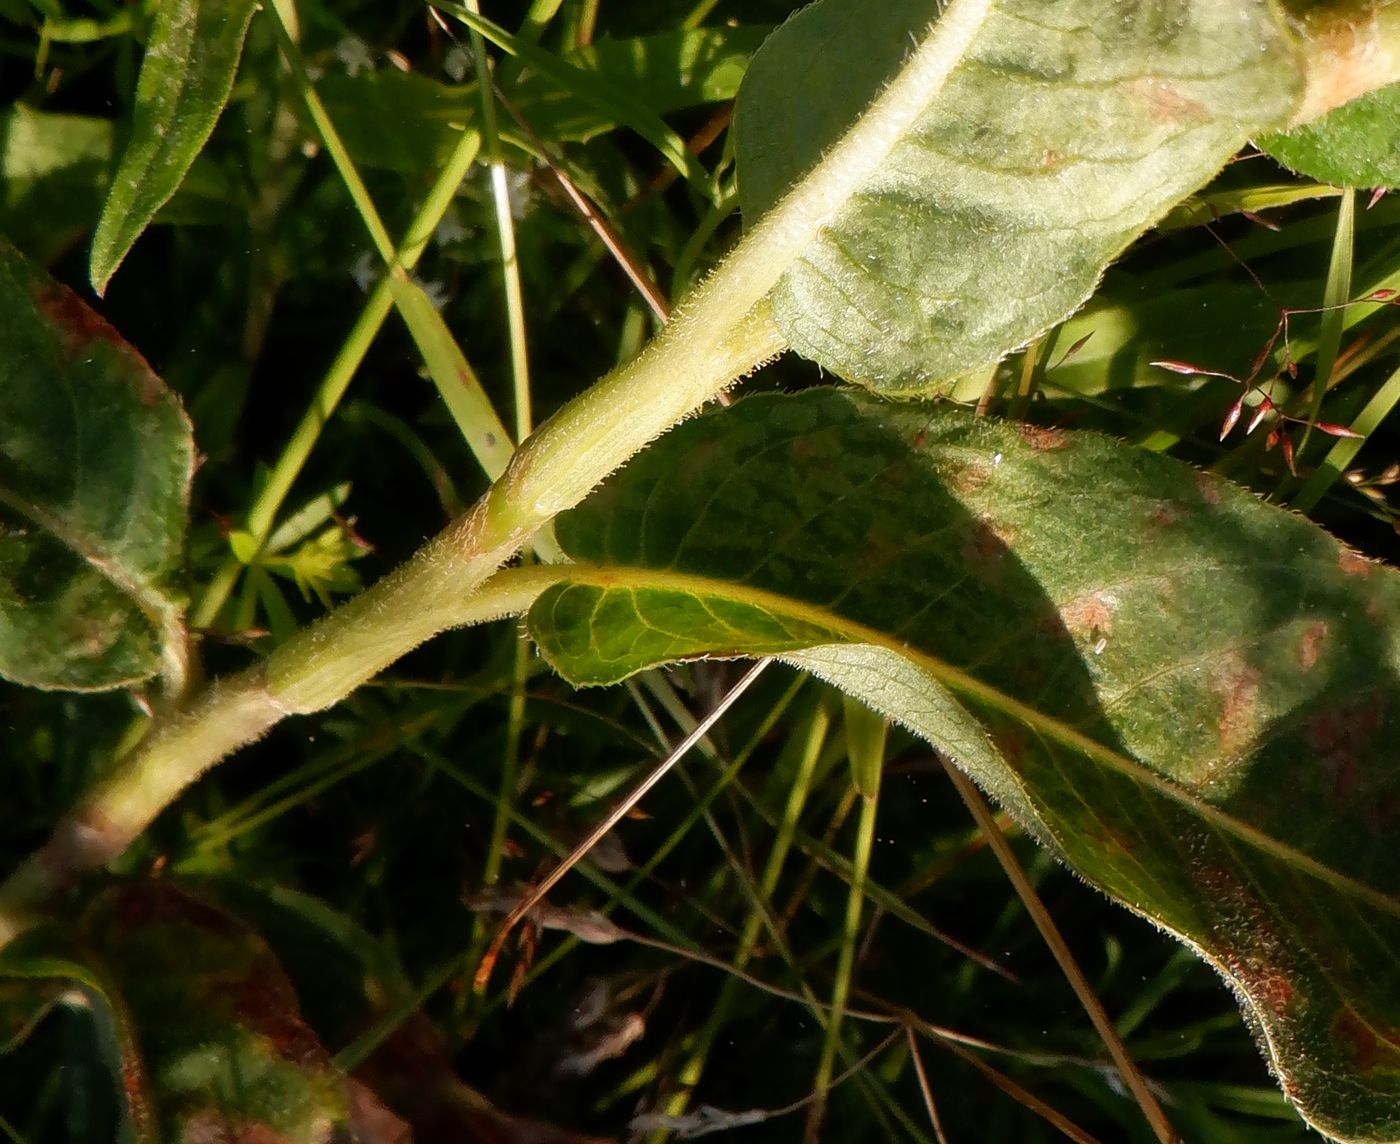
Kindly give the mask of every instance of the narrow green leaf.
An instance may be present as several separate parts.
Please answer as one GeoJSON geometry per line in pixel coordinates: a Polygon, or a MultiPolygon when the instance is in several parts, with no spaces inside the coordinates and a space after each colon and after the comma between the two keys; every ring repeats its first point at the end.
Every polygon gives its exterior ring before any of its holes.
{"type": "Polygon", "coordinates": [[[1225,216],[1245,212],[1256,213],[1288,206],[1300,202],[1339,196],[1338,187],[1320,183],[1231,187],[1191,196],[1174,207],[1157,225],[1159,232],[1208,225],[1225,216]]]}
{"type": "Polygon", "coordinates": [[[864,704],[845,695],[843,707],[846,748],[855,788],[863,798],[874,799],[878,794],[885,757],[888,722],[864,704]]]}
{"type": "Polygon", "coordinates": [[[1400,121],[1400,84],[1392,84],[1369,93],[1334,110],[1319,119],[1285,133],[1269,133],[1256,140],[1260,147],[1289,169],[1319,181],[1347,187],[1392,187],[1400,185],[1400,149],[1397,145],[1397,125],[1400,121]]]}
{"type": "Polygon", "coordinates": [[[514,450],[514,441],[496,413],[475,372],[457,344],[441,315],[421,288],[397,267],[390,270],[389,286],[396,305],[416,344],[432,379],[460,432],[485,473],[493,480],[503,472],[514,450]]]}
{"type": "Polygon", "coordinates": [[[561,545],[581,563],[532,607],[529,624],[545,655],[572,682],[603,683],[686,656],[778,654],[815,672],[947,751],[1046,845],[1096,885],[1201,951],[1236,989],[1284,1088],[1310,1122],[1342,1140],[1400,1139],[1400,996],[1393,983],[1400,952],[1400,853],[1393,844],[1400,780],[1393,756],[1400,729],[1400,575],[1352,554],[1309,522],[1177,462],[1097,436],[976,419],[958,411],[817,390],[797,397],[758,397],[680,426],[556,524],[561,545]]]}
{"type": "Polygon", "coordinates": [[[141,357],[73,293],[26,263],[16,252],[0,243],[0,354],[8,365],[0,393],[0,676],[35,687],[99,691],[138,682],[161,671],[169,687],[178,691],[184,676],[185,636],[172,579],[181,559],[193,450],[191,428],[179,403],[141,357]]]}
{"type": "Polygon", "coordinates": [[[1301,512],[1310,511],[1353,461],[1367,440],[1400,404],[1400,368],[1378,388],[1362,410],[1348,427],[1353,432],[1359,434],[1359,438],[1342,438],[1335,441],[1323,461],[1307,480],[1292,502],[1294,508],[1301,512]]]}
{"type": "Polygon", "coordinates": [[[93,239],[89,268],[92,285],[102,295],[110,278],[162,205],[172,197],[208,138],[228,98],[256,0],[164,0],[159,5],[138,80],[132,138],[121,159],[93,239]]]}
{"type": "Polygon", "coordinates": [[[817,162],[925,43],[934,44],[953,19],[971,36],[950,77],[924,104],[881,166],[837,212],[818,238],[784,274],[773,296],[774,316],[795,349],[849,380],[886,392],[929,392],[997,360],[1071,314],[1090,294],[1103,270],[1134,238],[1221,167],[1254,131],[1287,121],[1302,93],[1295,50],[1272,5],[1258,0],[1163,0],[1127,5],[1084,0],[1047,5],[1041,0],[955,0],[941,19],[938,0],[873,5],[857,0],[818,0],[780,28],[755,55],[739,96],[735,145],[744,215],[751,223],[817,162]]]}
{"type": "Polygon", "coordinates": [[[1084,309],[1059,327],[1046,382],[1049,389],[1091,396],[1132,387],[1169,387],[1176,392],[1189,384],[1188,379],[1151,365],[1155,360],[1174,359],[1245,377],[1256,354],[1272,333],[1278,320],[1278,306],[1252,283],[1159,289],[1151,281],[1109,284],[1084,309]]]}
{"type": "Polygon", "coordinates": [[[1337,222],[1322,299],[1313,383],[1308,413],[1308,423],[1299,450],[1306,446],[1316,423],[1322,419],[1322,407],[1332,381],[1343,336],[1346,304],[1352,299],[1353,262],[1355,242],[1355,191],[1348,189],[1340,196],[1337,222]]]}

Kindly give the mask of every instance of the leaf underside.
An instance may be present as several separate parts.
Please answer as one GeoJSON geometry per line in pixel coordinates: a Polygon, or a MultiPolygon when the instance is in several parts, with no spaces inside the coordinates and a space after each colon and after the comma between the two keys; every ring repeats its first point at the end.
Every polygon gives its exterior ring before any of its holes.
{"type": "Polygon", "coordinates": [[[167,0],[157,6],[154,24],[138,80],[132,138],[121,159],[93,239],[89,273],[94,289],[100,294],[141,233],[178,188],[212,132],[231,91],[247,28],[257,0],[167,0]]]}
{"type": "MultiPolygon", "coordinates": [[[[994,362],[1072,313],[1090,294],[1107,264],[1168,209],[1214,174],[1254,132],[1287,121],[1301,94],[1294,49],[1271,5],[1257,0],[1160,0],[1128,4],[994,0],[965,58],[877,170],[785,274],[773,296],[774,316],[794,349],[847,379],[887,393],[929,393],[994,362]]],[[[779,29],[755,55],[740,92],[735,131],[742,208],[750,223],[763,213],[835,143],[917,45],[938,34],[938,0],[885,5],[853,0],[817,0],[779,29]]]]}
{"type": "Polygon", "coordinates": [[[0,340],[7,368],[0,390],[0,676],[34,687],[96,691],[138,682],[162,671],[177,674],[183,661],[182,609],[169,584],[181,558],[193,454],[191,429],[179,402],[128,344],[74,294],[27,264],[15,251],[0,242],[0,340]]]}
{"type": "Polygon", "coordinates": [[[1044,843],[1093,883],[1201,951],[1235,988],[1285,1089],[1313,1124],[1343,1140],[1400,1138],[1400,995],[1394,987],[1400,948],[1400,858],[1392,841],[1400,806],[1394,744],[1400,741],[1400,575],[1356,556],[1310,523],[1180,463],[1099,437],[972,418],[956,410],[884,403],[848,392],[814,391],[795,397],[756,397],[680,426],[556,524],[559,541],[580,564],[569,582],[547,590],[530,612],[531,631],[550,663],[575,684],[611,683],[644,668],[699,655],[779,655],[824,677],[948,752],[1044,843]]]}

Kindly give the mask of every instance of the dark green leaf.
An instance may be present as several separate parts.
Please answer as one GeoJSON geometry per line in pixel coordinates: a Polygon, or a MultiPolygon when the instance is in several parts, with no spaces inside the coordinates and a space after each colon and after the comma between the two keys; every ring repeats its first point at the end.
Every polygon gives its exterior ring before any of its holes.
{"type": "Polygon", "coordinates": [[[88,946],[98,952],[131,1023],[144,1082],[139,1093],[127,1089],[134,1105],[147,1105],[159,1126],[157,1140],[176,1141],[246,1139],[329,1142],[348,1132],[348,1110],[343,1078],[299,1013],[296,996],[274,957],[260,938],[230,915],[172,888],[156,883],[119,888],[102,896],[88,912],[83,925],[88,946]]]}
{"type": "MultiPolygon", "coordinates": [[[[120,1096],[120,1110],[125,1130],[119,1139],[137,1144],[161,1144],[147,1089],[147,1078],[130,1015],[106,971],[83,949],[81,940],[70,926],[46,925],[29,930],[0,950],[0,982],[16,1001],[26,993],[32,999],[47,1003],[63,999],[69,1004],[87,1007],[100,1018],[93,1024],[101,1033],[100,1063],[107,1071],[106,1081],[120,1096]]],[[[74,1118],[75,1135],[97,1136],[101,1126],[85,1124],[81,1115],[74,1118]]]]}
{"type": "Polygon", "coordinates": [[[481,102],[473,86],[447,84],[419,74],[386,69],[355,74],[331,73],[320,79],[316,88],[356,165],[391,170],[416,176],[445,162],[464,130],[475,130],[481,102]]]}
{"type": "Polygon", "coordinates": [[[1392,84],[1347,103],[1313,122],[1285,133],[1267,134],[1256,141],[1261,148],[1291,170],[1323,182],[1352,187],[1392,187],[1400,185],[1400,84],[1392,84]]]}
{"type": "Polygon", "coordinates": [[[1184,380],[1151,365],[1153,361],[1165,358],[1180,359],[1209,369],[1247,375],[1253,359],[1273,332],[1279,318],[1278,304],[1251,284],[1154,290],[1149,283],[1136,290],[1106,288],[1081,312],[1063,324],[1057,332],[1046,383],[1052,389],[1090,395],[1136,386],[1180,385],[1184,380]],[[1087,337],[1071,355],[1062,356],[1087,337]]]}
{"type": "Polygon", "coordinates": [[[1400,800],[1394,745],[1400,737],[1400,575],[1357,557],[1309,522],[1174,461],[1100,437],[974,418],[958,410],[887,404],[847,393],[816,391],[792,398],[758,397],[680,426],[556,524],[560,544],[580,562],[569,583],[549,589],[531,610],[530,625],[545,655],[572,682],[601,684],[680,657],[777,654],[816,672],[946,750],[1043,842],[1094,884],[1203,952],[1238,992],[1285,1089],[1312,1123],[1345,1140],[1395,1139],[1400,1132],[1399,852],[1393,843],[1400,800]]]}
{"type": "Polygon", "coordinates": [[[70,291],[31,267],[10,248],[0,243],[0,347],[8,367],[0,393],[0,675],[29,686],[95,691],[141,681],[161,671],[176,688],[183,677],[184,641],[180,604],[170,584],[181,557],[193,453],[190,427],[178,401],[115,331],[70,291]]]}
{"type": "MultiPolygon", "coordinates": [[[[444,160],[463,130],[476,130],[481,102],[473,83],[451,85],[422,75],[389,68],[353,74],[328,74],[317,87],[356,163],[414,174],[444,160]]],[[[734,98],[750,54],[760,45],[766,28],[702,28],[620,40],[606,39],[563,57],[565,62],[590,83],[624,90],[658,115],[734,98]]],[[[531,70],[508,94],[536,137],[550,143],[586,141],[622,125],[617,114],[557,76],[531,70]]],[[[521,162],[533,146],[509,116],[503,114],[501,128],[508,141],[523,148],[521,162]]]]}
{"type": "MultiPolygon", "coordinates": [[[[927,392],[997,360],[1070,314],[1089,296],[1103,270],[1133,239],[1225,163],[1253,131],[1287,121],[1300,94],[1293,46],[1271,5],[1253,0],[1163,0],[1127,5],[1085,0],[1048,5],[1041,0],[992,0],[943,87],[924,104],[879,171],[837,212],[820,237],[785,274],[773,296],[774,314],[794,348],[847,379],[887,392],[927,392]]],[[[744,216],[753,222],[830,148],[917,48],[936,44],[949,20],[938,20],[938,0],[876,6],[855,0],[817,0],[782,28],[756,53],[740,94],[735,129],[744,216]]],[[[967,18],[977,5],[950,8],[967,18]]]]}
{"type": "MultiPolygon", "coordinates": [[[[703,104],[734,99],[750,57],[770,30],[761,26],[692,29],[629,39],[603,39],[563,57],[582,72],[627,92],[659,113],[666,114],[703,104]]],[[[603,117],[596,105],[551,77],[532,71],[520,82],[514,97],[534,129],[555,140],[584,140],[616,126],[618,121],[603,117]]]]}
{"type": "Polygon", "coordinates": [[[248,25],[257,0],[164,0],[158,8],[140,74],[132,137],[122,157],[93,240],[89,273],[94,288],[100,295],[120,263],[163,204],[172,197],[213,130],[231,90],[248,25]]]}

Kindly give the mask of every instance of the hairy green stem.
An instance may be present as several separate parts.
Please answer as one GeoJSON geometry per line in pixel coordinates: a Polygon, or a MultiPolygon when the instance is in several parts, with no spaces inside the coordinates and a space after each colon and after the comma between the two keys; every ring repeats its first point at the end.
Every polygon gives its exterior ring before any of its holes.
{"type": "MultiPolygon", "coordinates": [[[[320,638],[317,627],[299,633],[267,661],[209,686],[189,708],[158,726],[129,759],[123,761],[66,815],[43,848],[25,862],[0,889],[0,946],[28,926],[40,901],[63,888],[74,873],[99,866],[119,855],[182,790],[228,753],[259,737],[285,716],[305,709],[308,691],[304,677],[278,668],[289,655],[293,662],[320,638]]],[[[523,612],[543,590],[566,574],[563,565],[505,569],[479,586],[474,593],[442,591],[439,583],[432,598],[414,597],[441,569],[414,562],[357,598],[368,607],[390,608],[377,630],[377,650],[395,658],[437,631],[489,621],[523,612]],[[418,600],[418,607],[405,607],[394,599],[400,592],[418,600]]],[[[374,672],[349,655],[319,665],[312,694],[318,699],[329,690],[347,694],[374,672]]]]}
{"type": "MultiPolygon", "coordinates": [[[[510,613],[485,587],[486,580],[556,514],[580,502],[594,486],[654,438],[786,347],[772,320],[766,299],[784,272],[885,158],[961,60],[992,0],[955,0],[894,81],[852,129],[695,291],[648,348],[565,407],[525,442],[485,498],[397,571],[282,645],[260,667],[206,689],[184,712],[166,719],[59,823],[50,841],[0,888],[0,943],[24,928],[44,899],[76,875],[121,853],[177,795],[218,761],[286,716],[328,708],[430,636],[455,625],[510,613]]],[[[541,576],[540,585],[559,573],[540,569],[513,573],[516,577],[541,576]]]]}

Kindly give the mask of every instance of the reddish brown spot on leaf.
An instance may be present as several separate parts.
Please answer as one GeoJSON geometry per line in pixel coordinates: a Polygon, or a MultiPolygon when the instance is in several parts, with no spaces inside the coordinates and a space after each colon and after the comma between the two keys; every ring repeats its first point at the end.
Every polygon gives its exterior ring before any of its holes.
{"type": "Polygon", "coordinates": [[[1000,583],[1003,572],[1003,564],[1008,552],[1008,545],[1014,537],[1014,530],[990,517],[984,517],[975,522],[971,536],[964,544],[961,550],[962,559],[975,570],[975,574],[993,584],[1000,583]]]}
{"type": "Polygon", "coordinates": [[[1346,575],[1369,575],[1372,568],[1371,562],[1360,555],[1348,549],[1342,549],[1338,559],[1338,567],[1346,575]]]}
{"type": "Polygon", "coordinates": [[[221,1144],[291,1144],[291,1139],[263,1124],[231,1123],[230,1118],[221,1111],[203,1110],[185,1120],[180,1131],[181,1139],[188,1141],[217,1141],[221,1144]]]}
{"type": "Polygon", "coordinates": [[[1204,472],[1198,472],[1195,476],[1195,483],[1202,500],[1208,505],[1218,505],[1221,500],[1220,486],[1216,479],[1204,472]]]}
{"type": "Polygon", "coordinates": [[[1181,507],[1171,501],[1157,501],[1149,512],[1148,519],[1151,531],[1159,531],[1176,522],[1181,518],[1181,507]]]}
{"type": "Polygon", "coordinates": [[[1016,428],[1018,433],[1031,448],[1037,451],[1050,451],[1065,447],[1070,442],[1067,433],[1061,429],[1036,426],[1024,423],[1017,423],[1016,428]]]}
{"type": "Polygon", "coordinates": [[[976,492],[986,485],[990,479],[991,473],[988,467],[982,464],[966,463],[959,460],[946,460],[939,465],[939,475],[958,496],[966,496],[976,492]]]}
{"type": "Polygon", "coordinates": [[[1290,977],[1271,965],[1250,966],[1242,972],[1241,977],[1247,991],[1254,1000],[1265,1007],[1276,1016],[1281,1018],[1287,1015],[1297,991],[1290,977]]]}
{"type": "Polygon", "coordinates": [[[1154,123],[1173,124],[1189,121],[1200,123],[1209,120],[1209,114],[1202,104],[1184,95],[1168,80],[1149,76],[1134,83],[1135,91],[1145,106],[1149,116],[1154,123]]]}
{"type": "Polygon", "coordinates": [[[1069,601],[1060,608],[1060,619],[1066,629],[1080,639],[1095,641],[1110,634],[1115,616],[1120,604],[1119,598],[1111,592],[1100,590],[1077,597],[1069,601]]]}
{"type": "Polygon", "coordinates": [[[368,1086],[352,1077],[346,1079],[345,1088],[352,1126],[355,1131],[355,1139],[370,1144],[412,1144],[414,1137],[412,1126],[389,1109],[368,1086]]]}
{"type": "Polygon", "coordinates": [[[145,1078],[140,1059],[135,1053],[124,1051],[121,1056],[120,1063],[121,1085],[129,1117],[138,1135],[145,1139],[145,1133],[154,1133],[155,1128],[153,1112],[150,1106],[145,1078]]]}
{"type": "Polygon", "coordinates": [[[1310,748],[1319,755],[1322,766],[1331,777],[1334,796],[1345,800],[1356,788],[1360,779],[1362,760],[1374,742],[1383,722],[1383,710],[1379,698],[1363,704],[1317,713],[1308,722],[1305,729],[1305,740],[1310,748]]]}
{"type": "Polygon", "coordinates": [[[45,318],[63,334],[64,352],[71,356],[79,356],[93,343],[104,343],[115,347],[139,367],[143,381],[141,398],[144,405],[149,406],[158,400],[163,390],[161,383],[145,359],[103,318],[70,289],[58,283],[45,283],[34,292],[35,306],[45,318]]]}
{"type": "Polygon", "coordinates": [[[1220,704],[1218,723],[1219,748],[1225,759],[1234,757],[1247,748],[1254,738],[1259,694],[1259,675],[1237,655],[1230,655],[1218,665],[1211,682],[1211,688],[1220,704]]]}
{"type": "Polygon", "coordinates": [[[321,1069],[329,1065],[325,1050],[301,1018],[296,996],[274,960],[269,956],[257,959],[248,975],[238,982],[233,999],[233,1015],[238,1024],[255,1031],[268,1039],[279,1057],[307,1069],[321,1069]]]}
{"type": "Polygon", "coordinates": [[[1328,624],[1324,621],[1318,620],[1310,624],[1304,632],[1300,641],[1299,654],[1299,664],[1305,670],[1309,670],[1315,666],[1319,658],[1328,633],[1328,624]]]}
{"type": "Polygon", "coordinates": [[[1379,1028],[1365,1021],[1348,1007],[1338,1017],[1330,1030],[1333,1041],[1343,1046],[1358,1073],[1366,1074],[1382,1069],[1386,1071],[1400,1071],[1400,1034],[1393,1028],[1379,1028]]]}
{"type": "Polygon", "coordinates": [[[1009,548],[1013,543],[1016,536],[1016,530],[1006,522],[998,519],[989,514],[984,514],[979,518],[985,535],[995,539],[1002,547],[1009,548]]]}
{"type": "Polygon", "coordinates": [[[1284,1017],[1297,995],[1293,972],[1278,960],[1279,942],[1268,913],[1253,891],[1235,871],[1223,866],[1209,865],[1196,870],[1198,879],[1223,921],[1224,930],[1241,936],[1236,942],[1220,939],[1215,956],[1238,982],[1253,1002],[1279,1017],[1284,1017]]]}

